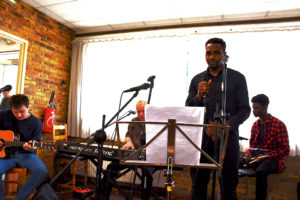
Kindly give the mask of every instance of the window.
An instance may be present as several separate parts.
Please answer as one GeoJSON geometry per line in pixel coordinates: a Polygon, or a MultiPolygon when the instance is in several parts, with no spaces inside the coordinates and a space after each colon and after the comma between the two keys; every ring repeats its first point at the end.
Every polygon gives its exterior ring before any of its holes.
{"type": "MultiPolygon", "coordinates": [[[[91,131],[101,128],[103,114],[107,115],[106,120],[110,119],[117,111],[121,92],[131,87],[147,82],[147,78],[152,75],[156,76],[155,83],[152,94],[151,104],[169,106],[184,106],[191,78],[198,73],[206,69],[207,65],[204,58],[205,42],[211,37],[221,37],[226,41],[229,58],[228,67],[239,71],[245,75],[248,84],[249,100],[256,94],[263,93],[270,97],[269,112],[284,122],[288,129],[292,149],[296,150],[297,141],[300,141],[297,126],[298,113],[297,102],[300,98],[297,88],[298,84],[297,80],[299,63],[297,61],[300,42],[300,25],[293,23],[283,24],[212,27],[139,33],[133,33],[101,37],[89,41],[86,47],[86,53],[84,57],[82,87],[83,92],[82,101],[83,119],[91,131]]],[[[240,126],[240,135],[249,139],[252,124],[256,120],[251,113],[247,121],[240,126]]],[[[142,90],[138,96],[124,111],[135,110],[135,103],[140,99],[148,100],[148,90],[142,90]]],[[[131,97],[131,93],[125,93],[122,100],[123,105],[131,97]]],[[[113,133],[114,125],[106,132],[111,135],[113,133]]],[[[126,127],[123,132],[123,139],[126,131],[126,127]]],[[[243,144],[248,144],[248,141],[243,144]]]]}

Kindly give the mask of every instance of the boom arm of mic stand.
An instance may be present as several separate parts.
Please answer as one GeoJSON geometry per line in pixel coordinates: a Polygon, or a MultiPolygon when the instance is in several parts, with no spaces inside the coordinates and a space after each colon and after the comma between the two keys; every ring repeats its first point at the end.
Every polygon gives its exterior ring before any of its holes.
{"type": "MultiPolygon", "coordinates": [[[[101,182],[102,164],[103,159],[102,158],[102,154],[103,142],[99,143],[98,144],[98,163],[97,167],[96,182],[96,199],[98,200],[100,197],[100,192],[101,182]]],[[[119,109],[117,113],[105,124],[105,116],[103,116],[102,127],[102,131],[104,131],[110,124],[114,119],[115,117],[119,115],[119,114],[134,98],[138,95],[138,91],[136,91],[132,97],[127,101],[121,109],[119,109]]]]}
{"type": "MultiPolygon", "coordinates": [[[[131,101],[138,95],[138,91],[137,90],[134,94],[126,103],[112,118],[108,121],[104,127],[102,127],[103,130],[111,125],[115,123],[114,121],[112,124],[112,122],[117,115],[118,117],[118,115],[131,101]]],[[[79,143],[83,142],[92,137],[96,134],[94,133],[92,134],[86,138],[85,138],[78,142],[79,143]]]]}
{"type": "Polygon", "coordinates": [[[153,86],[154,88],[154,80],[152,80],[150,84],[150,88],[148,98],[148,102],[146,103],[150,104],[151,97],[153,86]]]}
{"type": "MultiPolygon", "coordinates": [[[[85,141],[94,136],[94,134],[93,134],[89,136],[88,137],[83,139],[76,143],[81,143],[85,141]]],[[[130,115],[130,113],[129,113],[125,115],[120,118],[119,120],[121,120],[130,115]]],[[[116,121],[114,122],[110,123],[112,124],[107,125],[107,127],[106,128],[116,123],[116,121]]]]}
{"type": "Polygon", "coordinates": [[[137,90],[132,97],[128,100],[118,112],[107,122],[104,128],[105,130],[106,126],[107,128],[109,124],[113,121],[116,116],[118,116],[121,111],[123,111],[124,108],[137,96],[139,92],[137,90]]]}
{"type": "Polygon", "coordinates": [[[78,152],[68,164],[49,182],[50,185],[54,183],[61,175],[68,167],[69,169],[69,167],[81,154],[84,150],[88,148],[91,143],[93,143],[93,140],[90,140],[82,149],[82,150],[78,152]]]}
{"type": "MultiPolygon", "coordinates": [[[[76,160],[86,148],[88,148],[90,144],[94,142],[94,140],[90,140],[88,144],[79,152],[75,155],[75,156],[61,171],[51,180],[50,184],[54,183],[59,176],[76,160]]],[[[138,91],[136,91],[133,96],[129,99],[123,107],[113,116],[105,126],[104,128],[103,126],[103,131],[113,120],[127,105],[138,95],[138,91]]],[[[95,133],[94,133],[87,138],[85,138],[79,142],[78,143],[82,142],[95,135],[95,133]]]]}

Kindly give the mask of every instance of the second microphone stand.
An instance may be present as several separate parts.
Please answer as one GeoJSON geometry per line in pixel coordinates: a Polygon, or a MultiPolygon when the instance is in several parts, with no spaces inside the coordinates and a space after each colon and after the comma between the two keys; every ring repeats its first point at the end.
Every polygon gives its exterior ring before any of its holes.
{"type": "MultiPolygon", "coordinates": [[[[221,121],[221,125],[224,126],[229,117],[229,116],[226,112],[227,82],[227,65],[225,60],[224,65],[224,67],[222,73],[222,77],[221,90],[222,94],[221,111],[217,102],[216,104],[216,110],[214,114],[215,124],[217,127],[216,126],[215,140],[214,153],[214,157],[215,159],[219,158],[220,161],[221,159],[224,146],[224,139],[225,129],[221,130],[220,140],[218,140],[218,134],[219,132],[218,125],[221,121]],[[219,145],[220,149],[217,149],[219,145]]],[[[221,195],[224,192],[223,187],[222,169],[218,169],[219,185],[219,189],[221,195]]],[[[213,176],[212,197],[211,199],[215,200],[215,190],[216,174],[216,170],[213,171],[213,176]]]]}
{"type": "Polygon", "coordinates": [[[84,152],[95,140],[98,144],[98,157],[97,155],[98,161],[97,169],[96,182],[96,191],[95,200],[100,200],[100,196],[101,176],[102,170],[103,154],[102,150],[103,146],[103,143],[106,139],[106,134],[104,130],[108,127],[115,118],[117,116],[118,116],[121,111],[138,95],[138,91],[136,91],[133,95],[118,111],[105,125],[105,114],[103,117],[102,125],[102,129],[99,130],[95,133],[88,137],[88,138],[93,137],[73,158],[49,183],[51,185],[63,174],[66,169],[70,167],[70,165],[84,152]]]}

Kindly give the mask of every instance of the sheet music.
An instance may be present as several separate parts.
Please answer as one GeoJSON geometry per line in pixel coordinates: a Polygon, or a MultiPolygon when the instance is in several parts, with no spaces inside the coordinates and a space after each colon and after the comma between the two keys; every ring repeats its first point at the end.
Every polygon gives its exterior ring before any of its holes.
{"type": "MultiPolygon", "coordinates": [[[[145,121],[158,122],[166,122],[170,119],[176,119],[176,123],[184,123],[203,124],[204,118],[204,107],[164,107],[158,106],[146,105],[145,112],[145,121]]],[[[184,137],[180,131],[176,129],[175,136],[175,157],[174,164],[195,165],[199,164],[200,152],[184,137]]],[[[148,163],[167,163],[167,140],[168,130],[166,130],[146,148],[146,155],[148,163]]],[[[184,133],[201,149],[202,135],[202,127],[184,126],[180,126],[184,133]]],[[[153,124],[146,124],[146,141],[147,143],[166,125],[153,124]]]]}

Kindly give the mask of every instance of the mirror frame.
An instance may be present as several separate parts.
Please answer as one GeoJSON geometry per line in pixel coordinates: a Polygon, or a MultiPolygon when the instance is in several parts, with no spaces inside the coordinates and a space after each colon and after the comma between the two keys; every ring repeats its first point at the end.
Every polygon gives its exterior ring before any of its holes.
{"type": "Polygon", "coordinates": [[[24,84],[26,65],[27,55],[28,45],[28,41],[16,36],[1,30],[0,31],[0,36],[11,40],[16,42],[20,44],[20,48],[19,59],[17,77],[16,90],[16,94],[20,94],[23,93],[24,88],[24,84]]]}

